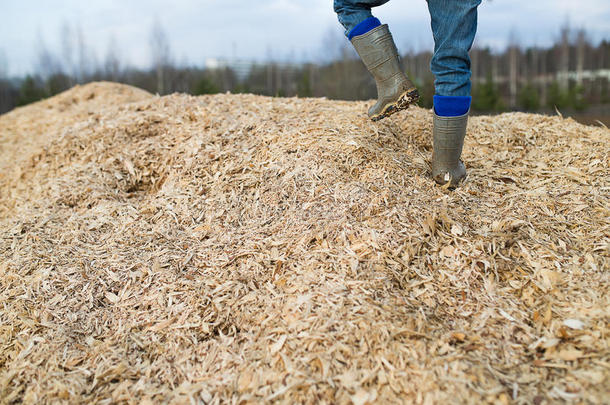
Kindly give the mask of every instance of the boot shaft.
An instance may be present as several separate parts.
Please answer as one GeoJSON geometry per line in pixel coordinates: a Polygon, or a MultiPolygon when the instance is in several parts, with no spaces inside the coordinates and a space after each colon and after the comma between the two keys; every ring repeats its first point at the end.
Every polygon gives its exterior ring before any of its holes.
{"type": "Polygon", "coordinates": [[[461,156],[467,127],[468,113],[460,116],[438,116],[435,112],[434,116],[433,139],[432,176],[440,184],[444,184],[450,181],[450,187],[456,187],[459,183],[466,175],[465,166],[461,160],[461,156]]]}
{"type": "Polygon", "coordinates": [[[397,49],[387,24],[383,24],[362,35],[354,37],[351,41],[355,49],[368,70],[374,77],[379,87],[379,82],[387,81],[398,74],[404,74],[401,69],[397,49]]]}
{"type": "Polygon", "coordinates": [[[460,116],[440,116],[435,113],[433,123],[433,141],[434,151],[441,161],[453,163],[459,159],[462,151],[467,125],[468,117],[468,113],[460,116]]]}
{"type": "Polygon", "coordinates": [[[374,78],[377,88],[378,102],[369,109],[369,117],[374,121],[381,119],[392,114],[397,111],[405,109],[411,104],[415,103],[419,98],[417,90],[401,69],[397,49],[387,25],[383,24],[361,35],[355,36],[350,40],[365,65],[374,78]]]}

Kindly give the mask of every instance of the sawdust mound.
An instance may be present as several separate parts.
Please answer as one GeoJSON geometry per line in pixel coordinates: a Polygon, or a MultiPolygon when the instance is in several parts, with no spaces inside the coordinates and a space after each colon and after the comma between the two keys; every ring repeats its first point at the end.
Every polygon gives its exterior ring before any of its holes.
{"type": "Polygon", "coordinates": [[[464,157],[470,172],[467,183],[453,193],[435,185],[429,178],[432,113],[416,107],[375,124],[366,119],[366,103],[235,95],[157,97],[127,86],[95,82],[0,117],[0,396],[3,402],[171,402],[240,403],[274,401],[289,403],[496,402],[538,403],[557,400],[603,403],[610,393],[609,308],[610,204],[609,129],[579,125],[571,119],[516,113],[471,118],[464,157]]]}

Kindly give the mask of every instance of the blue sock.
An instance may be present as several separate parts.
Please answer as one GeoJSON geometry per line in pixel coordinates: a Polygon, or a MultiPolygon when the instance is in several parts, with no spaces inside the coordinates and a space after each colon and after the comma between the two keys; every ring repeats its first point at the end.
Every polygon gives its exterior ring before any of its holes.
{"type": "Polygon", "coordinates": [[[369,17],[357,25],[350,31],[348,35],[348,39],[351,40],[355,36],[361,35],[366,33],[375,28],[381,25],[380,21],[374,17],[369,17]]]}
{"type": "Polygon", "coordinates": [[[463,115],[469,111],[471,102],[471,96],[444,96],[434,95],[433,98],[434,110],[438,116],[459,116],[463,115]]]}

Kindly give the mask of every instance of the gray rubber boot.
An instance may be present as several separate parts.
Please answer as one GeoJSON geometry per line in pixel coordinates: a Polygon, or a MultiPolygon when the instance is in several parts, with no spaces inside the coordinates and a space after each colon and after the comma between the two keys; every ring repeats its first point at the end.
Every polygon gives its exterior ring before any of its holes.
{"type": "Polygon", "coordinates": [[[368,115],[374,122],[401,110],[408,108],[410,104],[416,103],[419,98],[418,90],[407,77],[400,67],[398,52],[387,24],[383,24],[373,29],[364,34],[353,37],[351,42],[370,73],[372,74],[376,82],[378,97],[377,103],[369,109],[368,115]]]}
{"type": "Polygon", "coordinates": [[[466,176],[466,170],[464,164],[460,159],[467,127],[468,113],[461,116],[449,117],[438,116],[435,112],[434,116],[433,141],[432,176],[436,182],[443,185],[449,183],[449,188],[455,188],[466,176]]]}

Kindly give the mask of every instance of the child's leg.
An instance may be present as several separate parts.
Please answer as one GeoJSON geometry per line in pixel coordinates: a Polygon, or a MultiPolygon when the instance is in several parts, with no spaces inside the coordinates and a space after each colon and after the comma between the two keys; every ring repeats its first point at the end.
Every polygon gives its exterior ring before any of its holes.
{"type": "Polygon", "coordinates": [[[434,116],[434,148],[432,162],[432,175],[439,184],[449,183],[454,188],[466,175],[466,169],[460,158],[466,132],[467,120],[471,102],[470,59],[468,53],[474,40],[477,26],[477,8],[482,0],[428,0],[428,6],[431,17],[431,23],[435,45],[434,53],[431,63],[431,69],[435,77],[434,116]]]}
{"type": "Polygon", "coordinates": [[[396,112],[407,108],[418,100],[419,96],[416,88],[401,69],[397,49],[387,25],[381,25],[380,21],[371,15],[371,8],[385,3],[390,0],[334,0],[334,8],[342,25],[346,29],[345,34],[352,43],[366,67],[375,79],[377,89],[378,101],[368,111],[369,117],[374,121],[384,118],[396,112]]]}
{"type": "Polygon", "coordinates": [[[390,0],[334,0],[334,10],[338,17],[339,21],[345,29],[345,33],[348,38],[351,31],[358,25],[364,21],[372,17],[371,8],[387,3],[390,0]]]}
{"type": "Polygon", "coordinates": [[[482,0],[428,0],[428,6],[431,18],[431,25],[435,44],[434,53],[431,63],[431,69],[435,77],[435,91],[438,96],[470,96],[471,83],[470,58],[468,53],[473,43],[477,27],[477,8],[482,0]]]}

